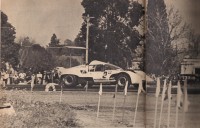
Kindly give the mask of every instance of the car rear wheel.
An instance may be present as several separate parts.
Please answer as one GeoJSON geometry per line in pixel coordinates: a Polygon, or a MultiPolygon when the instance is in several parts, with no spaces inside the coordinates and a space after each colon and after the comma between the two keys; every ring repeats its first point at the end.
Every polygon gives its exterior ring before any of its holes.
{"type": "Polygon", "coordinates": [[[119,87],[125,87],[126,83],[127,81],[128,83],[128,87],[130,84],[130,80],[128,76],[129,75],[121,74],[117,77],[117,83],[119,87]]]}
{"type": "Polygon", "coordinates": [[[63,82],[66,87],[75,87],[76,86],[78,82],[77,81],[77,76],[71,75],[66,75],[62,77],[63,82]]]}

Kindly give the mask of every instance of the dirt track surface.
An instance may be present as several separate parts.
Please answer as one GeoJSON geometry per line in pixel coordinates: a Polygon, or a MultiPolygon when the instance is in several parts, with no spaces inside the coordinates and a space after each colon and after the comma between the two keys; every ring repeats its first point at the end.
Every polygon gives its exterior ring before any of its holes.
{"type": "MultiPolygon", "coordinates": [[[[85,127],[89,128],[98,127],[123,127],[132,127],[133,125],[134,112],[135,108],[136,98],[136,93],[132,92],[128,93],[127,97],[126,98],[125,107],[123,108],[124,97],[123,92],[118,92],[116,96],[116,108],[115,117],[113,121],[112,122],[113,106],[113,94],[115,93],[109,92],[103,93],[102,97],[101,95],[101,100],[99,116],[98,118],[96,117],[97,113],[97,109],[98,101],[99,97],[98,92],[83,92],[77,91],[79,92],[63,92],[63,93],[61,101],[62,104],[66,104],[66,106],[70,106],[71,110],[77,115],[75,117],[77,121],[78,127],[85,127]],[[124,120],[122,122],[122,117],[123,111],[125,112],[124,116],[124,120]]],[[[23,90],[15,91],[11,91],[13,90],[4,92],[7,98],[7,101],[10,102],[18,100],[20,100],[27,104],[35,103],[36,102],[40,102],[46,104],[53,104],[58,103],[59,105],[60,97],[60,92],[35,92],[31,93],[30,91],[21,91],[23,90]]],[[[145,126],[143,125],[144,119],[144,95],[142,95],[141,94],[139,103],[137,116],[136,125],[138,128],[142,128],[145,126]]],[[[26,109],[24,109],[25,113],[26,109]]],[[[17,115],[17,110],[16,113],[17,115]]]]}
{"type": "MultiPolygon", "coordinates": [[[[178,117],[178,128],[183,128],[184,125],[184,128],[199,128],[200,126],[200,121],[199,123],[200,115],[200,95],[189,95],[188,97],[189,103],[190,101],[188,112],[185,113],[185,121],[183,122],[183,108],[182,106],[179,110],[178,117]]],[[[155,103],[156,99],[154,96],[154,94],[147,94],[146,103],[146,127],[149,128],[153,128],[154,123],[155,107],[155,103]]],[[[176,95],[172,95],[171,105],[170,122],[170,128],[175,128],[176,110],[176,95]]],[[[167,128],[167,124],[168,108],[168,100],[165,100],[164,103],[163,111],[161,121],[161,128],[167,128]]],[[[160,116],[161,104],[161,97],[160,95],[158,102],[157,121],[157,128],[158,126],[160,116]]]]}
{"type": "MultiPolygon", "coordinates": [[[[125,107],[123,108],[124,97],[123,92],[118,92],[116,96],[116,106],[115,117],[112,122],[113,108],[114,99],[113,96],[114,92],[107,92],[102,94],[101,100],[99,116],[97,119],[97,109],[98,101],[99,97],[98,92],[85,92],[75,91],[73,92],[63,92],[61,102],[62,106],[66,104],[66,107],[70,107],[70,109],[74,114],[74,119],[77,123],[76,127],[84,127],[88,128],[101,127],[105,128],[118,127],[122,128],[127,127],[133,127],[133,120],[134,118],[137,95],[135,92],[129,92],[126,98],[125,107]],[[123,111],[125,112],[123,122],[122,119],[123,111]]],[[[55,104],[59,105],[61,93],[59,92],[45,92],[41,91],[39,92],[21,91],[23,90],[14,91],[6,91],[2,93],[7,96],[6,97],[7,102],[11,102],[13,105],[12,101],[21,100],[25,104],[29,104],[39,102],[45,104],[55,104]]],[[[153,128],[154,117],[155,107],[155,99],[154,94],[140,94],[135,128],[146,128],[153,128]]],[[[200,124],[199,122],[200,114],[200,95],[189,95],[189,99],[190,103],[189,110],[185,115],[185,128],[199,128],[200,124]]],[[[175,128],[175,105],[176,95],[173,95],[171,109],[170,128],[175,128]]],[[[167,117],[167,113],[168,99],[164,103],[162,119],[161,128],[166,128],[167,117]]],[[[161,97],[159,97],[158,108],[157,120],[157,124],[158,124],[160,112],[161,97]]],[[[179,127],[182,127],[182,108],[179,111],[179,127]]],[[[28,110],[25,108],[20,108],[22,112],[28,110]]],[[[18,108],[14,108],[17,110],[18,108]]]]}

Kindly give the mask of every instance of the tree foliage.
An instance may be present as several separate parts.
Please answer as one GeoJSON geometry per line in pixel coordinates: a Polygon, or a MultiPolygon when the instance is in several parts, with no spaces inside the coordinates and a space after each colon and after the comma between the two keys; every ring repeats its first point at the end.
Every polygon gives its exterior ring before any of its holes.
{"type": "Polygon", "coordinates": [[[170,38],[168,19],[166,7],[164,0],[150,0],[152,1],[148,1],[147,10],[147,32],[145,50],[146,55],[145,53],[146,61],[145,59],[146,67],[146,71],[150,73],[154,73],[159,75],[162,74],[168,74],[173,68],[175,54],[174,54],[170,38]]]}
{"type": "Polygon", "coordinates": [[[70,46],[74,46],[75,45],[74,42],[69,39],[67,39],[64,41],[64,45],[70,46]]]}
{"type": "Polygon", "coordinates": [[[14,67],[17,65],[18,65],[18,53],[20,46],[14,42],[15,38],[15,33],[16,35],[15,28],[8,22],[8,18],[7,15],[3,12],[1,10],[1,48],[2,46],[1,51],[1,58],[3,61],[11,63],[14,67]]]}
{"type": "Polygon", "coordinates": [[[54,33],[51,38],[49,45],[51,47],[55,47],[59,45],[60,41],[57,37],[55,33],[54,33]]]}
{"type": "Polygon", "coordinates": [[[186,52],[186,54],[189,56],[187,57],[191,57],[196,58],[194,57],[199,58],[200,56],[200,34],[196,33],[194,30],[190,29],[190,30],[187,34],[188,42],[189,40],[188,48],[186,52]]]}
{"type": "Polygon", "coordinates": [[[68,68],[80,65],[80,63],[76,60],[78,59],[73,59],[75,58],[71,57],[71,60],[69,56],[62,55],[60,56],[54,56],[54,60],[56,60],[55,63],[55,67],[61,67],[68,68]],[[71,61],[71,65],[70,63],[71,61]]]}
{"type": "MultiPolygon", "coordinates": [[[[113,63],[122,67],[126,67],[126,62],[131,62],[133,56],[134,50],[142,39],[142,34],[138,32],[138,30],[134,27],[138,27],[142,21],[141,20],[144,13],[144,9],[142,5],[136,1],[132,2],[128,0],[83,0],[81,5],[85,8],[85,13],[83,13],[83,16],[87,16],[87,15],[94,18],[90,19],[89,44],[89,61],[96,59],[98,60],[107,61],[113,63]]],[[[81,46],[85,46],[86,34],[86,18],[82,25],[80,32],[75,40],[76,44],[81,46]]]]}
{"type": "Polygon", "coordinates": [[[25,37],[21,37],[15,42],[21,45],[22,46],[30,46],[34,44],[36,44],[35,40],[32,39],[27,36],[25,37]]]}
{"type": "Polygon", "coordinates": [[[36,73],[40,71],[40,72],[46,70],[50,70],[53,66],[54,63],[52,58],[51,54],[50,54],[45,50],[46,49],[42,47],[38,44],[34,44],[30,47],[23,47],[20,51],[20,67],[23,69],[31,69],[32,71],[32,72],[36,73]]]}

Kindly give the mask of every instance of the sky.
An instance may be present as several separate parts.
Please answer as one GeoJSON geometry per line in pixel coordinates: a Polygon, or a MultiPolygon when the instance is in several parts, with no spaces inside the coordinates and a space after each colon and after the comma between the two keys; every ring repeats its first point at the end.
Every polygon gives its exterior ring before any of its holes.
{"type": "MultiPolygon", "coordinates": [[[[81,4],[81,0],[1,0],[1,6],[2,10],[8,17],[9,21],[16,29],[16,38],[28,36],[33,39],[38,43],[45,46],[50,42],[51,37],[54,32],[63,44],[65,39],[69,39],[73,41],[79,32],[81,25],[83,21],[82,14],[84,10],[81,4]]],[[[191,17],[190,12],[194,7],[194,5],[200,5],[195,3],[200,0],[165,0],[165,2],[168,6],[172,5],[177,8],[186,20],[192,22],[196,26],[193,28],[198,28],[199,32],[200,30],[199,24],[200,20],[196,20],[197,16],[191,17]]],[[[139,1],[145,1],[141,0],[139,1]]],[[[199,6],[196,7],[199,8],[199,6]]]]}
{"type": "Polygon", "coordinates": [[[81,4],[81,0],[1,0],[1,6],[2,10],[8,17],[8,22],[10,22],[16,29],[16,38],[28,36],[33,39],[38,43],[44,46],[45,46],[50,42],[51,36],[52,36],[54,32],[63,44],[65,39],[69,39],[73,41],[79,32],[80,30],[81,25],[83,21],[82,18],[82,14],[84,10],[81,4]]]}
{"type": "Polygon", "coordinates": [[[165,4],[166,2],[168,6],[173,6],[177,9],[185,22],[191,25],[192,29],[194,29],[195,32],[199,34],[200,32],[200,7],[199,9],[200,1],[198,0],[165,0],[165,4]]]}

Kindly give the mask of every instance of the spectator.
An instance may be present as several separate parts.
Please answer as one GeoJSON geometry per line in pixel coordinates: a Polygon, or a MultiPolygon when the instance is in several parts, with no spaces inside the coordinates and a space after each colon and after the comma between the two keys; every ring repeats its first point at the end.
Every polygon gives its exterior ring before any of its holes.
{"type": "Polygon", "coordinates": [[[4,86],[4,82],[0,74],[0,89],[1,91],[4,86]]]}
{"type": "Polygon", "coordinates": [[[19,75],[19,80],[22,84],[24,82],[26,75],[26,73],[20,72],[19,75]]]}
{"type": "Polygon", "coordinates": [[[42,74],[39,72],[37,75],[37,80],[38,84],[42,84],[42,74]]]}
{"type": "Polygon", "coordinates": [[[17,72],[15,72],[13,78],[13,83],[16,84],[18,83],[18,79],[19,79],[17,72]]]}
{"type": "Polygon", "coordinates": [[[7,62],[5,63],[6,69],[6,71],[9,70],[9,63],[7,62]]]}
{"type": "Polygon", "coordinates": [[[53,81],[54,83],[58,83],[59,81],[59,75],[57,70],[55,68],[54,70],[53,81]]]}
{"type": "Polygon", "coordinates": [[[2,76],[4,83],[4,87],[6,85],[8,81],[9,75],[6,71],[5,72],[3,69],[2,76]]]}
{"type": "Polygon", "coordinates": [[[47,79],[46,81],[47,73],[48,72],[44,71],[42,84],[45,85],[47,84],[47,79]]]}
{"type": "Polygon", "coordinates": [[[51,78],[50,73],[46,72],[45,76],[44,76],[46,84],[47,82],[48,84],[51,80],[51,78]]]}
{"type": "Polygon", "coordinates": [[[33,91],[35,79],[35,75],[33,74],[31,77],[31,93],[33,91]]]}
{"type": "Polygon", "coordinates": [[[8,83],[12,84],[13,80],[14,79],[12,79],[14,74],[14,70],[11,64],[10,63],[8,70],[7,71],[9,75],[8,81],[11,81],[8,83]]]}

